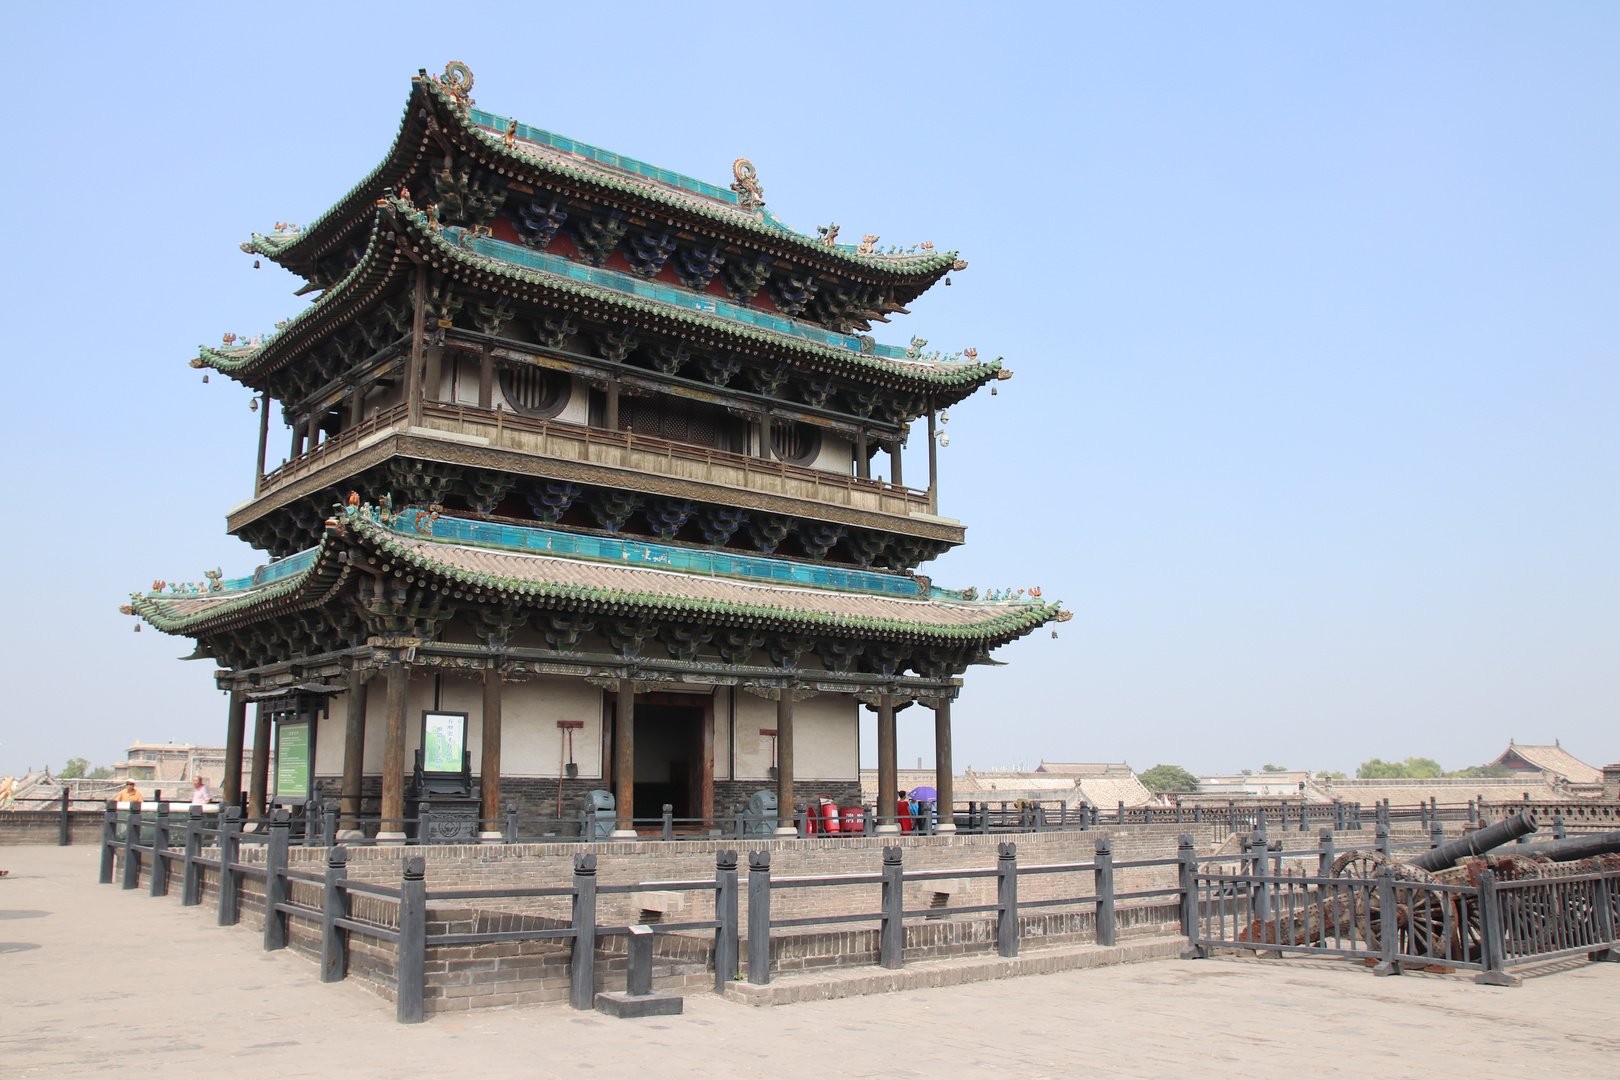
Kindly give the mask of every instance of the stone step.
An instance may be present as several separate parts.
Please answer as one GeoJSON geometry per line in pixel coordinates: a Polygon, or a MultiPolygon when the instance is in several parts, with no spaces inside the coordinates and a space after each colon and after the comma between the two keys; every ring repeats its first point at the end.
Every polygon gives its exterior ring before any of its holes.
{"type": "Polygon", "coordinates": [[[755,1006],[767,1006],[877,994],[1087,968],[1179,957],[1188,942],[1183,936],[1169,936],[1140,939],[1112,947],[1082,946],[1026,951],[1016,958],[988,957],[964,958],[916,962],[895,970],[872,967],[826,970],[780,975],[764,986],[740,982],[728,983],[725,996],[732,1001],[755,1006]]]}

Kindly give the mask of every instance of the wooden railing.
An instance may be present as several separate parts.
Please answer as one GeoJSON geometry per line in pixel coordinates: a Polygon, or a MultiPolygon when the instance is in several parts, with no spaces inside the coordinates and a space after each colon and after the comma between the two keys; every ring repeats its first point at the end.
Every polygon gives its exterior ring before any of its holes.
{"type": "MultiPolygon", "coordinates": [[[[638,455],[633,469],[680,477],[677,461],[704,466],[707,471],[734,470],[736,481],[709,480],[729,486],[751,489],[756,478],[772,478],[811,487],[806,497],[818,502],[851,502],[851,496],[867,495],[883,513],[930,513],[928,492],[874,479],[868,479],[639,434],[631,430],[618,431],[558,421],[527,418],[502,410],[425,402],[421,415],[422,426],[440,431],[489,439],[490,446],[549,458],[632,468],[631,464],[603,461],[596,448],[638,455]],[[660,457],[669,464],[663,468],[656,467],[660,457]]],[[[354,452],[359,443],[380,430],[404,430],[408,422],[407,408],[402,404],[377,415],[289,461],[262,478],[258,490],[261,495],[354,452]]]]}

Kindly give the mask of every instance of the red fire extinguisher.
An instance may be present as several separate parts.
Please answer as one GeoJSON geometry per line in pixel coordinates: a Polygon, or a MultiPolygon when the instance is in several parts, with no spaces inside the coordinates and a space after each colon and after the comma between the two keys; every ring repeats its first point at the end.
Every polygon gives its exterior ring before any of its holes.
{"type": "Polygon", "coordinates": [[[840,812],[835,802],[830,798],[823,796],[820,800],[820,810],[823,817],[823,831],[827,834],[836,834],[841,831],[840,812]]]}

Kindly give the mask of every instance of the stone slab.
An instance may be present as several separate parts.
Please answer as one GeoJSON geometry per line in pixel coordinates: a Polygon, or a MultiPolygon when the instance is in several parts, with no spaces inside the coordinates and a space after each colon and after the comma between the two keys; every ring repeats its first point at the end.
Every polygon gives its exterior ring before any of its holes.
{"type": "Polygon", "coordinates": [[[679,995],[657,992],[646,995],[633,995],[622,991],[598,992],[595,997],[595,1007],[597,1011],[619,1018],[634,1018],[650,1016],[679,1015],[683,1013],[683,998],[679,995]]]}
{"type": "Polygon", "coordinates": [[[870,995],[1004,979],[1025,975],[1044,974],[1161,959],[1179,958],[1188,941],[1184,936],[1146,938],[1113,947],[1087,946],[1026,951],[1016,958],[982,957],[918,962],[899,969],[864,967],[779,975],[764,986],[740,982],[728,984],[725,997],[747,1005],[767,1006],[870,995]]]}

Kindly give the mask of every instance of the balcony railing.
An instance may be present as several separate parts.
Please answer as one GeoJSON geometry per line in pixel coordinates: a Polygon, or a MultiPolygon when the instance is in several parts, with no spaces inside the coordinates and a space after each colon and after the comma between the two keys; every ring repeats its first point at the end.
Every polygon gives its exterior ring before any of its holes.
{"type": "MultiPolygon", "coordinates": [[[[804,467],[635,433],[519,416],[505,410],[425,402],[422,408],[422,427],[487,440],[492,447],[542,457],[806,499],[812,501],[904,516],[914,513],[931,513],[928,492],[882,481],[804,467]]],[[[364,441],[379,432],[407,429],[407,408],[401,405],[378,414],[282,465],[262,478],[257,491],[262,495],[354,453],[364,441]]]]}

